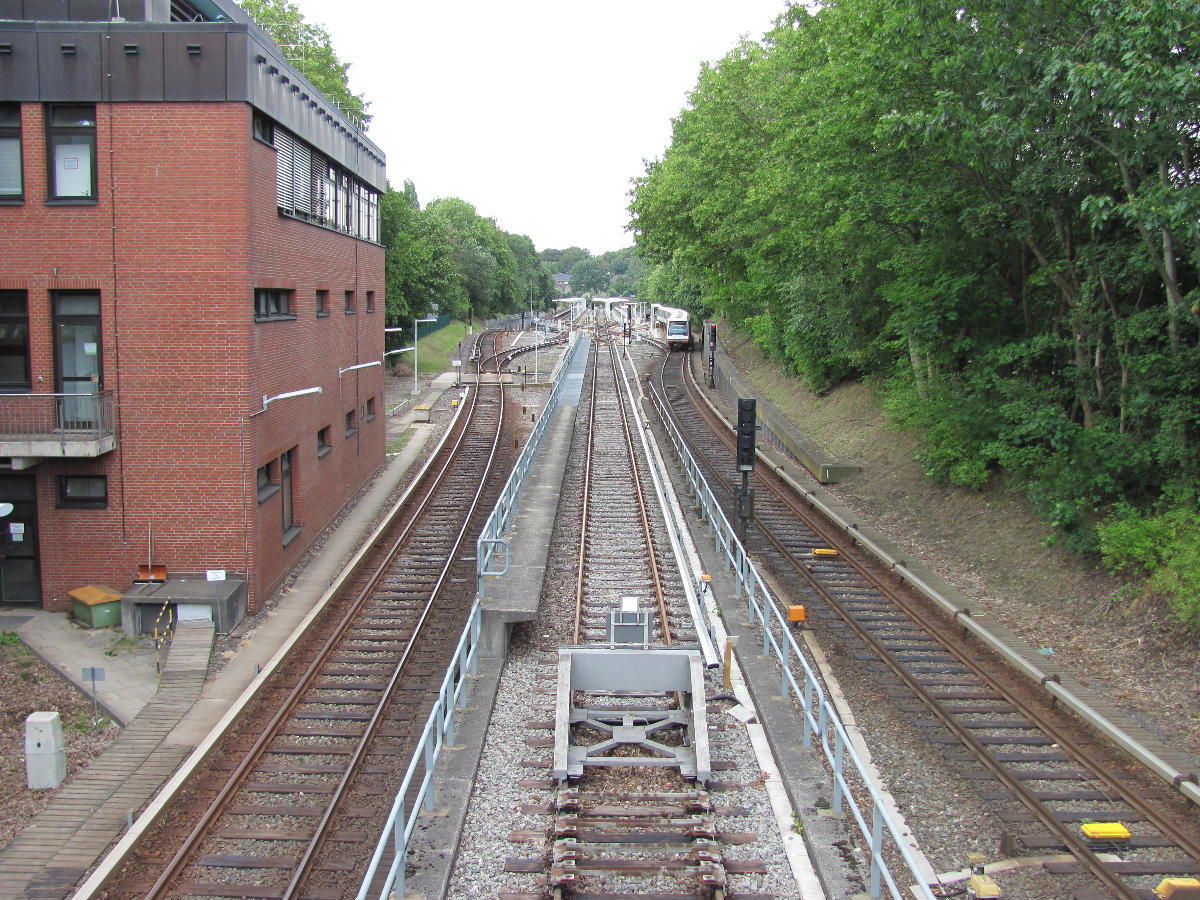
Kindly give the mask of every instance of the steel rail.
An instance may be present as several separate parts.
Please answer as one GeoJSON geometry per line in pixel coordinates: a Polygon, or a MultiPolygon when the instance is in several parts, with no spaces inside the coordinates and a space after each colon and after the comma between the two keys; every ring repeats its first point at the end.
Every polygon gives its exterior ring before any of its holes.
{"type": "MultiPolygon", "coordinates": [[[[593,360],[591,368],[591,377],[589,395],[589,413],[585,452],[585,466],[583,476],[581,526],[578,552],[573,633],[573,644],[580,644],[582,636],[584,581],[586,565],[587,530],[590,502],[590,488],[595,430],[597,371],[598,367],[593,360]]],[[[598,345],[594,341],[595,351],[598,356],[598,345]]]]}
{"type": "Polygon", "coordinates": [[[663,643],[667,646],[672,646],[673,642],[662,584],[646,504],[645,491],[642,484],[631,428],[624,395],[620,389],[620,380],[618,376],[618,359],[614,344],[610,341],[608,345],[614,381],[614,387],[621,415],[622,426],[634,484],[634,490],[648,555],[653,586],[663,634],[663,643]]]}
{"type": "MultiPolygon", "coordinates": [[[[447,473],[469,430],[470,421],[476,409],[477,390],[472,396],[472,406],[441,469],[432,477],[427,491],[383,559],[300,678],[250,749],[235,769],[144,896],[145,900],[157,900],[191,858],[215,820],[227,806],[233,793],[241,787],[253,766],[260,760],[282,725],[300,703],[303,696],[319,673],[322,665],[350,627],[398,552],[418,524],[420,517],[447,473]]],[[[409,655],[406,647],[402,661],[409,655]]]]}
{"type": "MultiPolygon", "coordinates": [[[[1088,698],[1061,681],[1057,675],[1047,671],[1035,661],[1010,648],[987,628],[986,624],[976,621],[969,607],[959,606],[943,595],[940,588],[909,567],[905,559],[896,557],[874,537],[858,529],[857,524],[845,523],[821,496],[819,491],[798,483],[781,467],[772,463],[776,475],[798,495],[844,529],[853,530],[856,542],[942,611],[944,615],[960,623],[964,629],[1000,656],[1015,670],[1040,687],[1058,703],[1070,710],[1177,792],[1194,806],[1200,806],[1200,774],[1193,765],[1181,769],[1130,733],[1121,725],[1090,705],[1088,698]]],[[[708,397],[702,397],[704,404],[715,409],[708,397]]]]}
{"type": "Polygon", "coordinates": [[[666,390],[661,377],[649,396],[660,416],[704,520],[708,522],[714,551],[720,553],[735,576],[737,596],[744,594],[751,627],[757,618],[761,629],[763,657],[774,657],[780,668],[780,693],[784,699],[794,695],[803,717],[803,747],[810,747],[813,736],[818,737],[825,763],[830,767],[834,786],[833,810],[842,811],[841,796],[848,796],[850,814],[862,839],[870,846],[870,897],[877,898],[885,882],[891,897],[897,900],[910,893],[899,886],[885,857],[885,837],[890,839],[892,849],[899,854],[913,879],[910,890],[928,900],[935,900],[930,886],[938,882],[935,874],[918,860],[908,834],[892,814],[867,765],[861,757],[832,703],[825,696],[818,677],[795,641],[790,626],[773,602],[773,595],[716,498],[676,421],[678,417],[665,396],[666,390]],[[849,773],[857,773],[871,801],[866,811],[850,791],[849,773]],[[793,675],[793,659],[803,673],[803,687],[793,675]]]}
{"type": "MultiPolygon", "coordinates": [[[[960,651],[957,644],[942,637],[946,619],[928,612],[886,582],[873,576],[854,552],[842,554],[840,558],[921,627],[961,664],[968,668],[989,687],[998,692],[1009,705],[1034,723],[1056,743],[1081,762],[1091,775],[1124,803],[1140,813],[1200,864],[1200,842],[1185,832],[1137,793],[1130,791],[1123,779],[1113,774],[1103,761],[1081,744],[1056,720],[1009,688],[1006,683],[997,679],[971,655],[960,651]]],[[[822,540],[832,545],[845,542],[846,536],[821,518],[814,516],[789,492],[772,488],[773,493],[822,540]]],[[[760,528],[797,568],[811,578],[811,574],[795,556],[784,549],[760,522],[760,528]]],[[[1059,824],[1052,830],[1069,839],[1075,836],[1059,824]]],[[[834,599],[833,604],[850,624],[851,615],[834,599]]],[[[825,597],[828,593],[821,585],[814,585],[825,597]]]]}
{"type": "MultiPolygon", "coordinates": [[[[307,877],[318,853],[323,846],[336,810],[357,772],[393,696],[415,645],[422,636],[425,623],[457,559],[496,458],[504,417],[503,386],[497,383],[499,396],[497,421],[487,459],[479,473],[478,486],[462,519],[462,523],[433,586],[403,651],[359,740],[338,784],[326,805],[326,809],[280,900],[293,900],[307,877]]],[[[479,391],[478,386],[472,394],[472,404],[467,426],[462,433],[465,437],[478,402],[479,391]]],[[[460,441],[448,459],[443,474],[447,471],[460,445],[460,441]]],[[[432,493],[432,489],[413,518],[415,523],[432,493]]],[[[500,368],[500,353],[487,360],[495,362],[497,374],[500,368]]],[[[477,371],[482,372],[483,361],[477,364],[477,371]]],[[[371,585],[377,584],[379,572],[371,585]]],[[[395,556],[395,549],[388,558],[395,556]]]]}
{"type": "MultiPolygon", "coordinates": [[[[1142,814],[1187,853],[1200,862],[1200,846],[1107,771],[1104,765],[1077,743],[1064,730],[1035,707],[1023,701],[984,668],[942,636],[938,624],[866,568],[853,552],[846,552],[847,535],[815,516],[786,491],[778,489],[775,478],[759,476],[759,483],[770,490],[774,496],[825,543],[840,550],[839,558],[926,631],[939,645],[1051,738],[1084,766],[1096,778],[1125,803],[1142,814]]],[[[1124,900],[1136,900],[1140,895],[1112,872],[1092,849],[1053,815],[1051,811],[948,710],[927,691],[878,639],[862,626],[813,573],[782,543],[765,522],[754,516],[759,531],[826,602],[942,722],[982,763],[1095,877],[1124,900]]],[[[726,446],[734,447],[733,435],[723,422],[717,423],[702,403],[693,402],[726,446]]],[[[696,398],[696,385],[687,366],[682,380],[690,398],[696,398]]],[[[736,492],[733,483],[717,473],[716,477],[730,493],[736,492]]]]}

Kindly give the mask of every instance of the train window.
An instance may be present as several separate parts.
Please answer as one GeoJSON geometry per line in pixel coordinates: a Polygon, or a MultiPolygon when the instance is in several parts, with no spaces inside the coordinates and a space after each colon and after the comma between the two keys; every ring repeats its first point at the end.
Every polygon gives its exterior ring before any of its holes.
{"type": "Polygon", "coordinates": [[[96,176],[96,113],[94,104],[84,105],[51,104],[47,107],[46,118],[49,202],[94,203],[97,197],[96,176]]]}

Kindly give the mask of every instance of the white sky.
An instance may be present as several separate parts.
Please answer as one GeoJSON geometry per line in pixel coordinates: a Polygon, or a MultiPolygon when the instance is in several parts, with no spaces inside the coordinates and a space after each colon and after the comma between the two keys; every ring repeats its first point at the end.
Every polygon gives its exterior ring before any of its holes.
{"type": "Polygon", "coordinates": [[[743,36],[759,40],[787,4],[780,0],[474,0],[293,0],[309,22],[325,26],[340,60],[350,62],[350,89],[367,97],[373,117],[367,136],[386,153],[389,182],[396,188],[412,179],[422,205],[438,197],[459,196],[506,231],[530,235],[538,250],[582,246],[597,254],[631,245],[633,236],[625,230],[630,179],[644,174],[643,160],[660,157],[670,141],[671,118],[683,108],[704,61],[720,60],[743,36]]]}

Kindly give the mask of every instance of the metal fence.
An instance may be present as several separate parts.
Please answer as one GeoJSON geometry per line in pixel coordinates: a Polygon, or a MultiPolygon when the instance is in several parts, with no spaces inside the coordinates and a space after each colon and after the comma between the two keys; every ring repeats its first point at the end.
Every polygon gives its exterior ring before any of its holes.
{"type": "Polygon", "coordinates": [[[581,343],[577,334],[572,334],[570,346],[561,363],[545,407],[540,416],[531,435],[521,453],[492,513],[485,524],[477,541],[477,555],[478,596],[485,596],[485,576],[502,576],[508,572],[507,543],[504,539],[511,516],[546,430],[557,407],[570,365],[581,343]],[[503,564],[497,569],[491,568],[500,548],[503,548],[503,564]]]}
{"type": "Polygon", "coordinates": [[[47,438],[55,440],[69,439],[95,439],[114,434],[113,391],[85,394],[36,393],[18,394],[0,394],[0,436],[10,440],[15,438],[28,439],[47,438]]]}
{"type": "Polygon", "coordinates": [[[513,471],[508,482],[479,539],[478,563],[480,574],[478,596],[452,662],[445,675],[438,697],[395,798],[391,811],[355,900],[367,900],[374,879],[390,845],[395,855],[379,895],[380,900],[404,896],[404,867],[406,850],[422,806],[431,812],[436,805],[433,775],[442,747],[454,742],[455,712],[465,705],[468,675],[476,675],[481,625],[481,605],[484,583],[483,577],[495,546],[504,544],[503,537],[510,514],[558,401],[570,362],[580,341],[576,338],[561,365],[546,406],[513,471]],[[406,805],[405,799],[414,784],[419,785],[411,806],[406,805]]]}
{"type": "Polygon", "coordinates": [[[431,813],[436,807],[434,773],[442,747],[454,744],[456,714],[467,702],[470,677],[476,675],[481,626],[481,611],[478,599],[473,608],[424,729],[394,800],[389,816],[356,896],[356,900],[365,900],[370,894],[370,886],[390,846],[394,855],[379,895],[380,900],[404,896],[406,851],[422,807],[431,813]],[[415,783],[418,787],[410,807],[406,805],[406,798],[415,783]]]}
{"type": "Polygon", "coordinates": [[[927,884],[899,826],[871,778],[869,767],[860,759],[832,703],[828,701],[815,673],[795,642],[791,628],[735,532],[674,423],[664,413],[661,417],[674,447],[676,456],[716,549],[723,553],[726,567],[736,578],[738,598],[745,596],[750,624],[758,623],[762,633],[762,656],[776,658],[780,668],[780,692],[784,699],[795,695],[803,713],[803,745],[809,747],[816,736],[831,768],[834,785],[832,805],[836,814],[847,806],[871,852],[870,897],[879,898],[884,881],[893,900],[907,897],[907,891],[898,886],[884,858],[885,839],[890,837],[893,850],[903,858],[919,897],[934,900],[934,895],[927,884]],[[850,790],[845,774],[847,762],[854,768],[870,801],[870,811],[864,811],[850,790]]]}

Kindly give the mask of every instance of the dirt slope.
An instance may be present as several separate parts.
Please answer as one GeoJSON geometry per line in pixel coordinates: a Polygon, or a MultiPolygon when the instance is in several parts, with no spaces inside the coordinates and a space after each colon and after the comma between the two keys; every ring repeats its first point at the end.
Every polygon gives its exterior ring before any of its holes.
{"type": "Polygon", "coordinates": [[[1050,533],[1020,493],[998,489],[975,493],[929,481],[916,461],[917,442],[888,426],[873,390],[861,384],[846,384],[823,396],[810,393],[771,362],[744,337],[726,326],[721,329],[724,347],[750,383],[838,461],[861,465],[862,473],[832,488],[845,504],[874,521],[876,526],[1037,647],[1053,651],[1055,659],[1092,687],[1105,693],[1167,743],[1200,756],[1200,647],[1195,639],[1174,629],[1165,610],[1153,602],[1134,603],[1118,598],[1123,583],[1046,540],[1050,533]]]}

